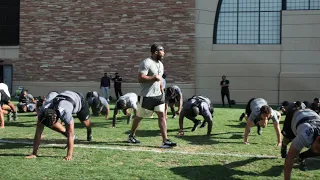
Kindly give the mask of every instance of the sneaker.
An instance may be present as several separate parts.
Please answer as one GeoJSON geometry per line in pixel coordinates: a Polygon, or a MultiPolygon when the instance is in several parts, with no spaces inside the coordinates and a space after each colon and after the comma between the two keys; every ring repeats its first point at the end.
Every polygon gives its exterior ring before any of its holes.
{"type": "Polygon", "coordinates": [[[91,132],[88,136],[87,134],[87,141],[92,141],[93,137],[91,132]]]}
{"type": "Polygon", "coordinates": [[[200,128],[204,128],[206,126],[206,122],[203,122],[200,127],[200,128]]]}
{"type": "Polygon", "coordinates": [[[13,114],[13,120],[16,121],[18,120],[18,114],[19,113],[15,112],[13,114]]]}
{"type": "Polygon", "coordinates": [[[262,130],[260,126],[258,124],[257,126],[257,131],[258,135],[261,135],[262,134],[262,130]]]}
{"type": "Polygon", "coordinates": [[[12,114],[14,113],[10,112],[7,114],[7,119],[8,121],[12,121],[12,114]]]}
{"type": "Polygon", "coordinates": [[[175,113],[172,117],[174,120],[176,118],[176,114],[175,113]]]}
{"type": "Polygon", "coordinates": [[[199,125],[201,124],[201,120],[197,120],[194,124],[194,125],[191,131],[192,131],[192,132],[196,130],[199,125]]]}
{"type": "Polygon", "coordinates": [[[283,146],[282,144],[281,149],[281,156],[282,158],[286,158],[287,156],[287,146],[283,146]]]}
{"type": "Polygon", "coordinates": [[[136,144],[141,142],[134,137],[136,136],[133,136],[129,135],[128,138],[128,142],[131,143],[136,144]]]}
{"type": "Polygon", "coordinates": [[[173,142],[168,139],[164,142],[163,142],[161,146],[159,147],[164,148],[171,148],[176,146],[177,144],[173,142]]]}
{"type": "Polygon", "coordinates": [[[245,113],[242,113],[239,119],[239,121],[242,121],[245,116],[245,113]]]}
{"type": "Polygon", "coordinates": [[[301,171],[307,171],[308,169],[306,165],[305,159],[299,159],[300,163],[299,168],[301,171]]]}

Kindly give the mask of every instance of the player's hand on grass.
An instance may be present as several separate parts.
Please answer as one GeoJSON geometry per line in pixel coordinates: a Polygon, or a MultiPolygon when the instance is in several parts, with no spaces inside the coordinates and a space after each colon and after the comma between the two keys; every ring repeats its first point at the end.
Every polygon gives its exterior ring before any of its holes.
{"type": "Polygon", "coordinates": [[[64,160],[69,161],[73,160],[72,159],[72,156],[68,155],[69,156],[64,157],[64,160]]]}
{"type": "Polygon", "coordinates": [[[38,156],[31,154],[33,155],[29,155],[24,158],[28,159],[32,159],[37,157],[38,156]]]}

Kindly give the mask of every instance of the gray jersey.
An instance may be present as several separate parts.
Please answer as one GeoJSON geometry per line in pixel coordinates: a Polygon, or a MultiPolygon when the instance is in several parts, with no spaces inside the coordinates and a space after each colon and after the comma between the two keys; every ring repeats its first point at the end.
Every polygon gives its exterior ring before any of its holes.
{"type": "Polygon", "coordinates": [[[174,95],[170,94],[171,93],[166,93],[165,98],[166,103],[169,103],[169,100],[173,99],[176,100],[180,100],[182,97],[182,92],[180,88],[177,86],[175,85],[171,87],[173,89],[174,93],[174,95]]]}
{"type": "Polygon", "coordinates": [[[131,108],[137,110],[138,98],[136,94],[134,93],[128,93],[122,96],[117,100],[116,105],[118,102],[119,101],[125,101],[126,106],[127,108],[131,108]]]}
{"type": "MultiPolygon", "coordinates": [[[[138,72],[144,74],[148,76],[152,76],[157,75],[162,76],[164,71],[164,69],[163,65],[161,61],[155,61],[150,58],[146,58],[148,59],[143,60],[140,64],[138,72]]],[[[149,81],[151,82],[141,83],[140,84],[140,91],[139,95],[142,96],[149,97],[158,96],[162,94],[160,86],[161,82],[162,81],[149,81]]]]}
{"type": "Polygon", "coordinates": [[[45,106],[53,100],[58,94],[57,92],[49,92],[47,95],[44,103],[43,106],[45,106]]]}
{"type": "MultiPolygon", "coordinates": [[[[265,100],[261,98],[255,98],[250,104],[250,108],[252,112],[248,118],[248,120],[252,121],[253,122],[259,121],[261,118],[260,112],[260,108],[265,105],[268,105],[266,100],[265,100]]],[[[277,111],[276,111],[272,109],[270,120],[271,118],[273,121],[274,122],[279,122],[278,116],[277,115],[277,111]]]]}
{"type": "Polygon", "coordinates": [[[310,109],[301,109],[303,110],[299,110],[294,113],[292,121],[291,128],[296,137],[294,139],[292,142],[292,144],[296,150],[300,151],[305,147],[309,148],[312,144],[314,139],[314,128],[309,124],[311,123],[305,123],[301,124],[297,127],[296,127],[299,121],[307,117],[311,117],[310,121],[311,120],[318,121],[320,122],[320,117],[317,113],[310,109]]]}
{"type": "Polygon", "coordinates": [[[192,107],[196,105],[199,105],[197,106],[199,109],[199,114],[203,116],[206,121],[207,121],[211,120],[212,116],[211,111],[210,113],[211,101],[207,98],[202,96],[204,101],[199,104],[197,104],[197,99],[191,98],[193,99],[189,99],[183,106],[183,110],[181,111],[192,111],[192,107]]]}
{"type": "MultiPolygon", "coordinates": [[[[73,100],[75,104],[74,105],[70,102],[66,100],[61,100],[58,105],[58,110],[60,115],[59,117],[64,123],[69,124],[73,119],[72,113],[73,114],[75,114],[81,111],[82,105],[82,97],[79,96],[76,92],[70,91],[65,91],[59,94],[60,95],[67,96],[73,100]]],[[[47,108],[51,106],[49,105],[52,105],[53,101],[52,101],[47,104],[40,110],[42,111],[47,108]]],[[[42,113],[41,111],[40,113],[42,113]]]]}
{"type": "Polygon", "coordinates": [[[107,101],[104,97],[99,96],[97,97],[92,97],[88,99],[88,102],[89,106],[92,106],[93,101],[95,98],[99,98],[99,99],[101,103],[99,108],[101,109],[106,108],[108,108],[109,105],[107,101]]]}
{"type": "MultiPolygon", "coordinates": [[[[290,102],[286,109],[287,113],[289,113],[295,110],[296,109],[295,104],[295,102],[292,102],[291,104],[290,102]]],[[[306,107],[307,106],[303,103],[301,103],[301,107],[298,109],[305,109],[306,107]]]]}

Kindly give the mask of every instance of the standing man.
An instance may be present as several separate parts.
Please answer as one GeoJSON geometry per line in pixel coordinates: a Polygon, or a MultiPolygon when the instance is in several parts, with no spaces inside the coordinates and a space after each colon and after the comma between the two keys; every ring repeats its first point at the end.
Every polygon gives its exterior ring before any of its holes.
{"type": "Polygon", "coordinates": [[[223,74],[222,79],[220,83],[221,89],[221,95],[223,107],[225,106],[224,100],[224,96],[226,96],[228,101],[229,107],[231,107],[230,98],[229,87],[230,83],[228,79],[227,81],[225,74],[224,76],[223,74]]]}
{"type": "Polygon", "coordinates": [[[122,78],[123,77],[119,76],[119,75],[116,71],[115,76],[115,77],[111,79],[114,81],[114,84],[115,94],[118,101],[119,97],[123,95],[122,92],[121,88],[122,78]]]}
{"type": "Polygon", "coordinates": [[[92,140],[92,135],[91,124],[89,118],[90,112],[88,104],[85,99],[83,95],[79,93],[71,91],[64,91],[58,95],[51,101],[46,104],[40,111],[38,117],[38,121],[34,138],[33,147],[33,153],[25,158],[36,158],[41,139],[41,135],[44,129],[44,125],[51,129],[60,133],[67,137],[67,155],[63,158],[68,161],[72,160],[73,149],[74,145],[74,123],[73,114],[76,114],[81,123],[84,124],[87,130],[87,140],[90,141],[92,140]],[[65,127],[57,120],[60,119],[65,123],[65,127]]]}
{"type": "Polygon", "coordinates": [[[139,102],[137,114],[134,119],[132,125],[131,132],[128,138],[128,142],[133,143],[140,143],[140,141],[136,139],[135,134],[138,126],[143,117],[150,117],[153,110],[158,116],[158,124],[161,132],[162,140],[161,148],[167,148],[176,146],[177,144],[167,139],[167,126],[165,116],[165,107],[164,96],[162,93],[162,77],[164,70],[163,65],[161,61],[165,54],[164,49],[161,45],[153,44],[151,47],[151,56],[142,61],[140,64],[138,72],[138,80],[140,84],[139,102]]]}
{"type": "Polygon", "coordinates": [[[104,97],[109,103],[109,99],[110,83],[110,79],[107,75],[107,73],[104,73],[104,75],[101,79],[100,87],[101,89],[102,97],[104,97]]]}

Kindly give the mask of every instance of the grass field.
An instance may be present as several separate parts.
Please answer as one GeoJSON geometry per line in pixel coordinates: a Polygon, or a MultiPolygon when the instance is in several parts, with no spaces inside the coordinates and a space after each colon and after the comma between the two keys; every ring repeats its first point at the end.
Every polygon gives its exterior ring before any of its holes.
{"type": "MultiPolygon", "coordinates": [[[[42,144],[38,152],[39,157],[35,159],[24,159],[24,157],[32,152],[32,141],[35,130],[36,116],[32,113],[19,114],[19,120],[15,122],[6,122],[5,129],[0,129],[0,163],[1,167],[0,174],[0,180],[15,179],[116,179],[122,180],[130,179],[170,179],[174,180],[185,179],[193,180],[198,179],[226,180],[235,179],[283,179],[283,167],[284,159],[280,159],[280,149],[276,145],[276,135],[271,123],[265,128],[262,135],[258,136],[254,127],[249,138],[250,145],[243,145],[243,135],[245,123],[238,120],[239,116],[244,110],[239,108],[221,108],[216,105],[213,127],[213,135],[209,138],[205,138],[206,128],[198,129],[194,132],[189,132],[194,124],[185,118],[185,137],[177,137],[178,129],[178,119],[168,119],[168,137],[179,144],[175,149],[160,149],[161,139],[160,133],[156,119],[144,119],[141,123],[137,132],[137,137],[142,143],[138,145],[133,145],[126,142],[131,125],[126,124],[126,120],[122,114],[118,115],[117,128],[110,128],[112,120],[104,120],[103,116],[90,118],[93,124],[93,142],[86,142],[86,132],[79,120],[75,118],[75,132],[79,139],[76,143],[72,161],[68,162],[61,159],[67,154],[64,148],[66,141],[63,136],[45,127],[42,144]]],[[[307,161],[310,171],[303,172],[294,167],[292,179],[320,179],[319,160],[313,159],[307,161]]]]}

